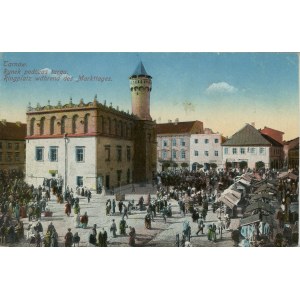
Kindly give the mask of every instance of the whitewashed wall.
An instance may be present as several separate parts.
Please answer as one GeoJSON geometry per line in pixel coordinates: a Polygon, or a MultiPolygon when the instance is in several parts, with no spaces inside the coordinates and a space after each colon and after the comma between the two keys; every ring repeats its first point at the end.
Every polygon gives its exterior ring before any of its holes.
{"type": "Polygon", "coordinates": [[[248,147],[243,147],[235,146],[237,147],[228,146],[224,146],[222,147],[223,155],[223,165],[225,165],[226,161],[235,162],[243,161],[247,161],[248,163],[248,167],[251,168],[255,168],[255,163],[259,161],[263,161],[264,162],[266,167],[269,167],[270,159],[270,147],[249,147],[251,148],[255,148],[256,150],[256,154],[249,153],[248,151],[248,147]],[[259,154],[259,148],[265,148],[265,154],[259,154]],[[245,148],[245,154],[240,154],[240,148],[245,148]],[[237,148],[237,154],[233,154],[232,150],[233,148],[237,148]],[[228,154],[225,154],[225,148],[228,148],[228,154]]]}
{"type": "Polygon", "coordinates": [[[195,162],[203,165],[205,163],[216,163],[220,168],[222,165],[222,149],[221,142],[222,142],[220,134],[192,134],[190,138],[190,167],[192,170],[192,166],[195,162]],[[205,155],[205,151],[208,151],[209,155],[207,156],[205,155]],[[198,156],[195,156],[195,151],[198,151],[198,156]],[[215,156],[215,151],[218,151],[218,156],[215,156]],[[206,144],[204,139],[208,139],[208,143],[206,144]],[[198,143],[195,143],[195,139],[198,139],[198,143]],[[215,143],[215,139],[218,139],[218,143],[215,143]]]}
{"type": "Polygon", "coordinates": [[[69,187],[74,189],[76,186],[76,176],[83,176],[83,182],[84,186],[94,189],[96,186],[96,168],[95,164],[96,160],[96,141],[95,137],[81,137],[79,138],[68,138],[67,149],[67,156],[65,154],[65,141],[63,138],[57,139],[37,139],[27,140],[26,145],[26,181],[30,184],[36,186],[43,183],[43,178],[52,178],[52,176],[49,172],[49,170],[57,170],[57,175],[55,176],[65,178],[65,168],[67,168],[67,184],[69,187]],[[82,146],[85,150],[84,162],[76,162],[75,153],[75,146],[82,146]],[[58,147],[58,162],[51,162],[49,159],[49,152],[50,146],[54,146],[58,147]],[[36,161],[36,147],[44,147],[44,161],[36,161]],[[66,156],[67,158],[67,166],[65,163],[66,156]]]}

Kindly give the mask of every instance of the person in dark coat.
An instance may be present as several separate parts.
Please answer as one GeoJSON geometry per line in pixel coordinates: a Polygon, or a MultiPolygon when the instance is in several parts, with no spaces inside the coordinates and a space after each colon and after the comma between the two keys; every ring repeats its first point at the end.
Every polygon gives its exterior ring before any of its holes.
{"type": "Polygon", "coordinates": [[[122,213],[123,206],[123,202],[121,199],[118,204],[119,212],[121,216],[122,213]]]}
{"type": "Polygon", "coordinates": [[[68,228],[68,231],[65,236],[65,247],[72,247],[73,243],[73,235],[71,231],[71,228],[68,228]]]}
{"type": "Polygon", "coordinates": [[[125,217],[122,217],[122,221],[121,219],[119,226],[121,236],[122,235],[126,235],[126,228],[128,227],[124,218],[125,217]]]}
{"type": "Polygon", "coordinates": [[[133,227],[128,227],[130,228],[129,237],[129,246],[134,247],[135,245],[135,239],[136,235],[135,228],[133,227]]]}

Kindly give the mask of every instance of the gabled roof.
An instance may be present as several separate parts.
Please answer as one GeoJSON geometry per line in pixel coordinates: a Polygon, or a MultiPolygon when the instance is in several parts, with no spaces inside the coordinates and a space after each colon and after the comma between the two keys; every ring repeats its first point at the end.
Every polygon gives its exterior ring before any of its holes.
{"type": "Polygon", "coordinates": [[[279,142],[275,140],[271,137],[267,135],[263,134],[261,134],[264,138],[270,142],[273,146],[279,147],[283,147],[283,145],[279,142]]]}
{"type": "Polygon", "coordinates": [[[162,134],[182,134],[186,133],[188,134],[199,133],[203,133],[203,123],[200,121],[189,121],[187,122],[167,123],[158,124],[156,125],[157,135],[162,134]]]}
{"type": "Polygon", "coordinates": [[[133,73],[130,78],[138,77],[140,76],[144,76],[149,78],[153,78],[149,75],[148,75],[142,62],[141,60],[133,73]]]}
{"type": "Polygon", "coordinates": [[[265,138],[264,137],[259,131],[249,124],[246,124],[242,129],[237,132],[228,140],[221,145],[226,146],[265,146],[270,146],[271,142],[265,138]]]}
{"type": "Polygon", "coordinates": [[[25,140],[26,133],[27,129],[27,125],[22,123],[5,122],[1,121],[0,124],[0,140],[25,140]]]}
{"type": "Polygon", "coordinates": [[[284,141],[285,146],[286,145],[289,145],[290,143],[297,142],[299,143],[299,137],[297,137],[293,139],[288,141],[284,141]]]}
{"type": "Polygon", "coordinates": [[[268,130],[282,134],[284,134],[284,132],[278,130],[268,127],[265,126],[262,130],[261,128],[260,131],[268,130]]]}

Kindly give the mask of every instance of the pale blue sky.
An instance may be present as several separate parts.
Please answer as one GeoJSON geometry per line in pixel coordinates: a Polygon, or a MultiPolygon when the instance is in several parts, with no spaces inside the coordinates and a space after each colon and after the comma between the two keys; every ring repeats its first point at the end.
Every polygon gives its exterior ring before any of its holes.
{"type": "MultiPolygon", "coordinates": [[[[68,102],[71,95],[75,104],[82,98],[87,102],[92,101],[96,93],[100,102],[106,99],[107,103],[111,102],[125,111],[131,110],[131,102],[128,78],[141,59],[147,71],[153,78],[153,87],[151,95],[151,116],[159,122],[165,122],[169,119],[179,118],[180,121],[193,120],[197,119],[203,121],[205,126],[229,136],[242,127],[244,123],[255,122],[258,128],[266,126],[281,130],[287,134],[283,137],[289,139],[298,135],[298,113],[299,102],[298,55],[286,53],[3,53],[0,57],[0,70],[1,74],[0,89],[0,118],[12,121],[20,120],[25,122],[26,116],[26,107],[29,101],[35,106],[38,102],[42,105],[46,105],[48,100],[53,104],[57,104],[58,100],[64,103],[68,102]],[[59,70],[66,70],[74,79],[70,82],[59,81],[53,82],[21,82],[13,83],[3,81],[4,61],[27,63],[26,67],[20,70],[46,69],[59,70]],[[108,82],[80,82],[76,81],[79,75],[109,76],[113,80],[108,82]]],[[[18,69],[9,67],[9,70],[18,69]]]]}

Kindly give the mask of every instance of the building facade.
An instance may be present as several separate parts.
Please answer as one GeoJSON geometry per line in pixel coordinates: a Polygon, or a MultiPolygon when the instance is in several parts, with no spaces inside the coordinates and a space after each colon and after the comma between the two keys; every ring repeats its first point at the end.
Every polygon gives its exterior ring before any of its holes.
{"type": "Polygon", "coordinates": [[[26,181],[36,186],[42,184],[43,180],[52,178],[63,182],[64,187],[74,188],[78,186],[84,186],[96,190],[103,186],[108,189],[130,183],[151,181],[156,169],[156,144],[155,123],[151,120],[150,107],[141,107],[140,102],[148,106],[150,97],[149,81],[151,84],[151,77],[146,72],[141,62],[130,78],[130,86],[135,114],[129,114],[114,108],[98,101],[96,96],[92,102],[86,103],[81,99],[79,104],[74,104],[71,98],[69,104],[53,106],[49,104],[43,107],[38,106],[35,108],[29,107],[27,113],[27,139],[26,181]],[[134,86],[136,82],[140,91],[143,86],[138,81],[143,81],[146,77],[145,89],[138,95],[133,95],[136,91],[134,86]]]}
{"type": "Polygon", "coordinates": [[[191,135],[203,133],[203,123],[200,121],[183,122],[179,122],[176,120],[173,124],[170,120],[168,123],[157,124],[156,128],[157,132],[157,171],[160,172],[164,169],[171,167],[172,168],[189,168],[190,164],[190,149],[191,135]]]}
{"type": "Polygon", "coordinates": [[[5,120],[0,121],[0,170],[17,170],[25,172],[25,165],[26,145],[25,141],[26,133],[26,124],[19,122],[14,123],[12,122],[8,122],[5,120]]]}
{"type": "Polygon", "coordinates": [[[285,166],[289,168],[293,168],[294,169],[299,168],[299,137],[296,138],[285,142],[284,143],[284,158],[285,166]]]}
{"type": "Polygon", "coordinates": [[[269,136],[263,134],[252,126],[248,124],[241,129],[237,132],[228,140],[222,144],[223,158],[223,164],[225,168],[228,164],[235,168],[239,168],[241,166],[241,162],[245,162],[248,168],[255,168],[257,162],[263,162],[266,168],[275,168],[277,169],[283,167],[283,145],[275,140],[269,136]]]}
{"type": "Polygon", "coordinates": [[[222,144],[223,138],[221,134],[217,133],[213,133],[211,130],[205,129],[203,134],[192,134],[190,140],[190,169],[194,171],[198,169],[199,165],[203,165],[204,169],[208,169],[211,164],[216,164],[218,168],[223,166],[222,161],[222,144]]]}

